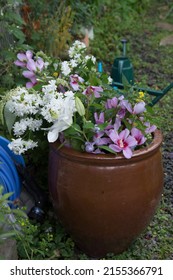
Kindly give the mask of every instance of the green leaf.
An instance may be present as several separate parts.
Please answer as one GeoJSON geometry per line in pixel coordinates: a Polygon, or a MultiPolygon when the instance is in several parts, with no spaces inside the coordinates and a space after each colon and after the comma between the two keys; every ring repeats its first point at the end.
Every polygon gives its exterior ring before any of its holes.
{"type": "Polygon", "coordinates": [[[125,90],[131,88],[131,85],[124,74],[122,72],[122,83],[124,87],[125,90]]]}
{"type": "Polygon", "coordinates": [[[71,142],[70,142],[73,149],[74,149],[78,151],[82,151],[82,148],[81,147],[83,143],[82,144],[81,138],[77,139],[75,139],[73,138],[71,142]]]}
{"type": "Polygon", "coordinates": [[[83,127],[85,129],[93,129],[94,128],[94,124],[90,121],[86,121],[83,127]]]}
{"type": "Polygon", "coordinates": [[[73,125],[69,127],[69,128],[64,131],[64,135],[68,135],[66,136],[71,135],[75,135],[78,131],[78,133],[82,133],[82,132],[79,125],[75,124],[73,124],[73,125]]]}
{"type": "Polygon", "coordinates": [[[27,218],[27,217],[26,213],[19,209],[14,209],[12,210],[13,214],[17,215],[18,217],[22,217],[27,218]]]}
{"type": "Polygon", "coordinates": [[[9,21],[17,24],[20,25],[25,25],[25,22],[19,14],[15,13],[13,12],[15,11],[11,11],[10,13],[10,11],[6,14],[5,18],[6,16],[6,19],[11,20],[9,21]]]}
{"type": "Polygon", "coordinates": [[[107,146],[99,146],[99,148],[107,151],[116,155],[118,154],[113,150],[107,146]]]}
{"type": "Polygon", "coordinates": [[[8,101],[5,106],[4,109],[4,117],[7,127],[8,130],[11,135],[11,131],[16,119],[16,116],[9,110],[9,106],[11,101],[8,101]]]}
{"type": "Polygon", "coordinates": [[[14,193],[12,192],[4,194],[1,198],[0,196],[0,201],[1,203],[6,201],[7,203],[8,201],[7,202],[8,198],[14,193]]]}
{"type": "Polygon", "coordinates": [[[126,119],[122,119],[122,121],[125,125],[126,128],[130,130],[131,130],[132,126],[126,119]]]}
{"type": "Polygon", "coordinates": [[[0,239],[8,238],[14,236],[16,233],[16,231],[12,231],[8,232],[0,234],[0,239]]]}
{"type": "Polygon", "coordinates": [[[16,26],[11,26],[10,30],[11,28],[11,33],[18,39],[19,39],[22,44],[25,40],[25,36],[23,32],[18,28],[14,27],[16,26]]]}

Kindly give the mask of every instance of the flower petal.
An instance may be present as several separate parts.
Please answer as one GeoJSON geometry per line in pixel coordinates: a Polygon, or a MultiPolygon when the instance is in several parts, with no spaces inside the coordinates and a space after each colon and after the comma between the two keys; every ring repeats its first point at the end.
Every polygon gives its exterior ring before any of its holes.
{"type": "Polygon", "coordinates": [[[31,82],[27,82],[26,84],[26,88],[31,88],[35,85],[31,82]]]}
{"type": "Polygon", "coordinates": [[[133,136],[129,136],[125,139],[127,140],[125,140],[129,147],[133,147],[137,145],[137,141],[136,140],[133,136]]]}
{"type": "Polygon", "coordinates": [[[122,150],[120,147],[114,144],[110,144],[109,147],[110,148],[116,152],[121,152],[122,150]]]}
{"type": "Polygon", "coordinates": [[[26,67],[26,63],[18,60],[17,60],[13,63],[17,66],[24,67],[26,67]]]}
{"type": "Polygon", "coordinates": [[[146,110],[145,105],[146,105],[145,102],[144,103],[143,101],[138,103],[134,106],[133,113],[134,114],[138,114],[142,113],[146,110]]]}
{"type": "Polygon", "coordinates": [[[129,147],[125,147],[127,148],[123,149],[123,154],[125,158],[130,159],[132,156],[132,151],[129,147]]]}
{"type": "Polygon", "coordinates": [[[17,56],[18,59],[23,62],[23,61],[27,61],[27,58],[25,54],[23,53],[18,53],[17,56]]]}
{"type": "Polygon", "coordinates": [[[110,130],[109,133],[109,135],[108,135],[111,140],[115,143],[119,138],[118,133],[114,130],[110,130]]]}
{"type": "Polygon", "coordinates": [[[27,62],[27,66],[28,70],[35,72],[37,69],[36,68],[36,64],[34,60],[33,59],[29,59],[27,62]]]}
{"type": "Polygon", "coordinates": [[[58,138],[59,134],[58,130],[54,129],[53,130],[48,132],[47,139],[48,137],[48,142],[52,143],[55,142],[58,138]]]}
{"type": "Polygon", "coordinates": [[[28,50],[27,52],[26,50],[26,55],[27,59],[32,59],[33,54],[32,51],[28,50]]]}
{"type": "Polygon", "coordinates": [[[119,137],[121,139],[126,139],[128,136],[130,132],[127,128],[125,129],[124,130],[120,132],[119,137]]]}
{"type": "Polygon", "coordinates": [[[29,78],[30,79],[34,77],[36,75],[31,71],[23,71],[22,73],[25,78],[29,78]]]}

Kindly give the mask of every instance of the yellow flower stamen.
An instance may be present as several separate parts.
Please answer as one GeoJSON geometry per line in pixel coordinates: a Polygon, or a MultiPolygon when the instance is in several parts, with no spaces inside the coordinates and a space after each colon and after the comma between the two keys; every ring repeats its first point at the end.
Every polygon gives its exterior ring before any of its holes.
{"type": "Polygon", "coordinates": [[[58,72],[54,72],[53,75],[54,77],[58,77],[59,73],[58,75],[58,72]]]}

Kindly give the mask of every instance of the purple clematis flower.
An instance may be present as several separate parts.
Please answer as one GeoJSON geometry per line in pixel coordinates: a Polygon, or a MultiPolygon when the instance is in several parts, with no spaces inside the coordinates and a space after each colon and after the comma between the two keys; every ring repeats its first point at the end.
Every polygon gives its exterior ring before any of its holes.
{"type": "Polygon", "coordinates": [[[109,147],[116,152],[120,152],[122,151],[124,156],[129,159],[130,158],[132,157],[132,148],[137,145],[137,141],[136,140],[133,136],[129,136],[130,131],[128,129],[124,129],[126,130],[121,131],[119,135],[116,130],[111,130],[109,134],[110,139],[114,142],[114,144],[110,144],[109,147]]]}
{"type": "Polygon", "coordinates": [[[70,75],[70,84],[72,88],[76,91],[79,90],[79,83],[81,83],[85,80],[78,75],[76,74],[73,75],[70,75]]]}
{"type": "Polygon", "coordinates": [[[102,87],[98,86],[91,86],[87,87],[87,89],[82,93],[85,95],[89,96],[93,94],[94,94],[95,97],[98,98],[100,97],[100,92],[104,92],[103,91],[102,87]]]}
{"type": "Polygon", "coordinates": [[[140,130],[134,127],[133,129],[132,127],[131,134],[136,140],[137,142],[137,145],[141,145],[145,143],[146,139],[140,130]]]}

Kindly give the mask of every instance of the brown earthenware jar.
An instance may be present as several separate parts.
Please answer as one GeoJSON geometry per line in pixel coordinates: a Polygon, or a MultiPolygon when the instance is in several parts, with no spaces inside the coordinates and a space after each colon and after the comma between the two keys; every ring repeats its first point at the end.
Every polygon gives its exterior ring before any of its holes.
{"type": "Polygon", "coordinates": [[[133,240],[146,228],[154,214],[162,193],[163,183],[163,174],[161,152],[160,148],[162,141],[162,136],[161,132],[157,130],[154,135],[153,142],[146,148],[135,151],[131,159],[127,159],[122,156],[82,153],[66,147],[58,148],[58,142],[54,143],[50,145],[49,163],[49,184],[50,192],[54,208],[60,220],[65,228],[71,235],[78,247],[91,257],[102,257],[108,253],[118,254],[126,250],[133,240]]]}

